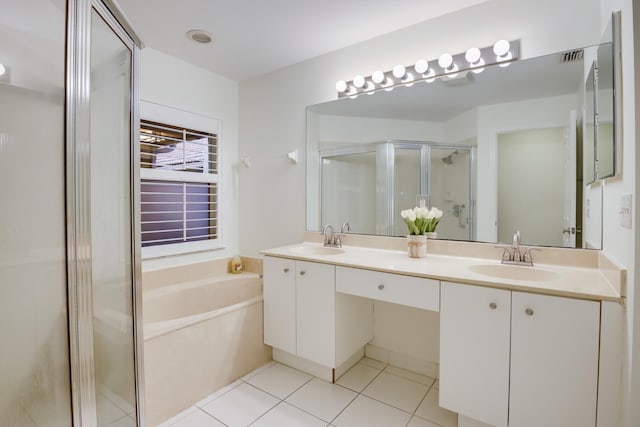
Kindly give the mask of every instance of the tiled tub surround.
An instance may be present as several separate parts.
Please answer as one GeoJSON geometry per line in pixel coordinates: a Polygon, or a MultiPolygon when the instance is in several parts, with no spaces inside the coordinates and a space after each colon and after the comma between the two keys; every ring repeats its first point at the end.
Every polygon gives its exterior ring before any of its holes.
{"type": "Polygon", "coordinates": [[[228,273],[228,260],[220,260],[143,273],[143,296],[146,415],[147,426],[154,426],[190,406],[199,400],[271,360],[271,349],[263,344],[263,325],[261,263],[255,260],[245,259],[245,266],[250,270],[237,275],[228,273]]]}
{"type": "Polygon", "coordinates": [[[577,414],[587,414],[579,425],[616,426],[622,343],[622,312],[625,299],[625,272],[597,251],[555,248],[545,248],[533,254],[536,267],[501,266],[499,261],[502,251],[491,244],[439,241],[429,241],[429,255],[421,260],[407,257],[406,239],[359,236],[344,236],[342,252],[324,250],[319,233],[307,233],[305,242],[265,251],[265,342],[273,346],[273,359],[327,380],[340,377],[365,351],[386,352],[397,360],[393,364],[424,374],[443,377],[439,403],[462,414],[465,426],[477,425],[469,417],[504,426],[507,413],[534,420],[526,413],[540,406],[549,409],[549,421],[538,425],[573,425],[577,414]],[[462,292],[444,300],[444,290],[455,286],[462,292]],[[426,352],[420,347],[426,339],[428,347],[439,350],[426,352]],[[400,347],[408,340],[412,340],[401,353],[400,347]]]}

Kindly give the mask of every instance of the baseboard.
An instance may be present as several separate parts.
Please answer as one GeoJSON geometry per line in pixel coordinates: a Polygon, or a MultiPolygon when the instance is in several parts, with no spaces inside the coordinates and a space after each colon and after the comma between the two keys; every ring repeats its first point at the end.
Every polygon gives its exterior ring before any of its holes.
{"type": "Polygon", "coordinates": [[[327,367],[308,360],[273,347],[273,360],[304,372],[319,378],[328,382],[334,382],[334,372],[333,368],[327,367]]]}
{"type": "Polygon", "coordinates": [[[365,355],[370,358],[385,363],[412,371],[424,375],[436,378],[439,378],[439,364],[437,363],[417,358],[413,356],[400,353],[387,349],[369,344],[365,345],[365,355]]]}

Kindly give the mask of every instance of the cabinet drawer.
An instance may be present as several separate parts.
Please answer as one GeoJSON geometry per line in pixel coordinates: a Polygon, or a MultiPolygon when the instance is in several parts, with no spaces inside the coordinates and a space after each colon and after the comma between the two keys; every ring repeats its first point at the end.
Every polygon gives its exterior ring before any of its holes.
{"type": "Polygon", "coordinates": [[[429,310],[439,312],[439,280],[422,278],[344,267],[336,267],[336,291],[343,293],[429,310]]]}

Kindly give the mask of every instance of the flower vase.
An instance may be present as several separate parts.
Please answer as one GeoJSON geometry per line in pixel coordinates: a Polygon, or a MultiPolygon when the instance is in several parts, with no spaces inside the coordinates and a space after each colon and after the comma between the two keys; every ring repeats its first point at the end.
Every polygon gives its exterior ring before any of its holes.
{"type": "Polygon", "coordinates": [[[429,239],[437,239],[437,232],[433,231],[435,232],[425,232],[425,236],[429,239]]]}
{"type": "Polygon", "coordinates": [[[416,258],[422,258],[426,257],[427,253],[427,237],[424,235],[407,235],[408,253],[409,257],[416,258]]]}

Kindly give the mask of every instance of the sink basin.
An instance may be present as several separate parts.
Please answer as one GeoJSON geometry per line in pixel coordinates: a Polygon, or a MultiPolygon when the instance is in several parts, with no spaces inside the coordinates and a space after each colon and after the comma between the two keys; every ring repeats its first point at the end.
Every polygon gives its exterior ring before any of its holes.
{"type": "Polygon", "coordinates": [[[535,267],[498,264],[480,264],[470,266],[468,270],[484,275],[502,279],[506,279],[528,281],[550,281],[557,278],[557,273],[547,270],[535,267]]]}
{"type": "Polygon", "coordinates": [[[295,254],[304,255],[311,255],[309,256],[318,255],[335,255],[345,253],[344,249],[332,247],[318,246],[302,245],[303,246],[296,246],[288,249],[288,251],[295,254]]]}

